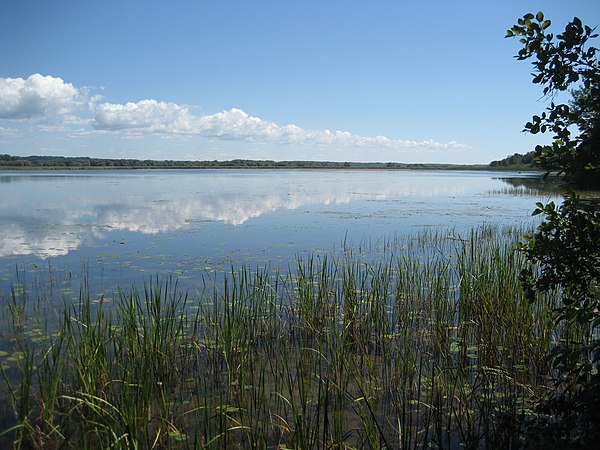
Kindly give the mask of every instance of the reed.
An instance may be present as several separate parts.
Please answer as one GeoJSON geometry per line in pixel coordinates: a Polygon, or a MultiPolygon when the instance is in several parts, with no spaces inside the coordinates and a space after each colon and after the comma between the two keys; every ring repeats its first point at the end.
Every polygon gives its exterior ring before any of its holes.
{"type": "Polygon", "coordinates": [[[92,296],[85,280],[77,300],[32,292],[18,279],[11,295],[2,300],[3,351],[2,372],[7,388],[1,392],[11,409],[2,419],[1,444],[9,443],[15,448],[326,448],[519,447],[522,418],[546,388],[545,355],[553,342],[552,298],[532,306],[522,297],[518,275],[524,263],[514,249],[515,231],[483,226],[463,236],[450,230],[429,231],[404,238],[395,237],[356,245],[344,242],[342,252],[298,258],[286,273],[265,267],[235,269],[212,279],[203,279],[195,296],[182,292],[172,278],[153,277],[142,287],[119,291],[111,303],[92,296]],[[49,311],[61,311],[52,325],[44,319],[49,311]],[[43,329],[44,339],[37,339],[34,330],[43,329]]]}

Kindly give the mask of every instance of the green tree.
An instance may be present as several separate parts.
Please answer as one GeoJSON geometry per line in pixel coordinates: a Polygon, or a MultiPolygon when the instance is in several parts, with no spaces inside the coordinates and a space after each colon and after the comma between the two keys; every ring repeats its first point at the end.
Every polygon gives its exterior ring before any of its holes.
{"type": "Polygon", "coordinates": [[[535,15],[529,13],[520,18],[517,24],[508,30],[506,37],[517,37],[523,46],[515,57],[519,60],[532,59],[533,71],[533,83],[542,85],[544,95],[550,100],[550,104],[541,115],[534,115],[531,121],[525,125],[525,131],[533,134],[550,132],[554,134],[552,144],[535,146],[535,159],[547,172],[554,171],[568,176],[574,184],[600,184],[600,61],[598,57],[598,49],[589,45],[589,40],[598,36],[590,26],[583,25],[580,19],[576,17],[566,25],[564,32],[555,36],[548,31],[552,21],[546,19],[541,11],[535,15]],[[572,100],[567,104],[554,102],[558,94],[565,91],[572,93],[572,100]],[[575,128],[578,134],[574,135],[575,128]]]}
{"type": "MultiPolygon", "coordinates": [[[[529,299],[534,302],[546,293],[558,293],[561,302],[556,308],[557,331],[569,338],[558,342],[549,355],[557,376],[555,386],[538,406],[538,420],[530,425],[530,436],[534,439],[525,445],[529,448],[590,448],[597,445],[600,439],[600,341],[597,336],[600,325],[600,212],[597,205],[583,201],[573,194],[569,194],[561,205],[538,203],[534,215],[543,214],[545,219],[532,236],[527,236],[519,248],[530,264],[521,273],[522,284],[529,299]]],[[[532,134],[554,132],[553,144],[535,147],[535,158],[545,170],[566,174],[573,183],[587,185],[598,184],[600,179],[600,67],[596,48],[588,46],[588,41],[597,36],[577,18],[567,24],[564,32],[556,36],[546,31],[552,23],[540,11],[535,15],[527,14],[507,32],[507,37],[519,37],[523,45],[516,58],[520,60],[533,59],[533,82],[543,86],[543,93],[551,99],[549,108],[524,126],[532,134]],[[569,91],[573,98],[568,104],[555,104],[554,100],[561,91],[569,91]],[[579,134],[573,138],[572,132],[576,127],[579,134]]]]}
{"type": "Polygon", "coordinates": [[[558,292],[561,303],[555,308],[557,330],[563,337],[550,352],[550,360],[557,376],[548,396],[537,407],[541,419],[531,427],[531,434],[537,441],[537,447],[530,443],[528,447],[539,448],[550,446],[558,448],[590,448],[600,441],[600,342],[597,335],[600,325],[600,212],[575,196],[568,196],[559,208],[552,202],[546,205],[538,203],[533,215],[544,214],[546,218],[533,236],[528,236],[519,248],[530,263],[521,273],[522,284],[530,301],[535,301],[546,293],[558,292]]]}

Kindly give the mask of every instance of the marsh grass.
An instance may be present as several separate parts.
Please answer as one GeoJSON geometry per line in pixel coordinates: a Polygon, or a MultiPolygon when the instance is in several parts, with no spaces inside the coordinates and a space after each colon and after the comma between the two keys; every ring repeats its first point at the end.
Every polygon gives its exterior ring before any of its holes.
{"type": "Polygon", "coordinates": [[[545,392],[548,372],[544,358],[554,339],[551,312],[555,299],[549,297],[533,306],[524,300],[519,285],[519,272],[524,263],[514,249],[517,231],[484,226],[464,235],[435,229],[402,239],[398,237],[354,245],[344,242],[341,254],[298,257],[286,272],[264,268],[239,268],[200,283],[201,289],[193,295],[182,292],[173,279],[151,278],[144,287],[121,290],[110,303],[93,297],[84,279],[77,302],[66,296],[58,300],[43,289],[33,297],[22,280],[16,280],[12,294],[2,300],[2,375],[7,385],[0,393],[11,411],[4,411],[0,443],[18,448],[347,448],[519,448],[523,415],[531,414],[530,405],[545,392]],[[57,318],[51,326],[46,318],[53,313],[57,318]]]}

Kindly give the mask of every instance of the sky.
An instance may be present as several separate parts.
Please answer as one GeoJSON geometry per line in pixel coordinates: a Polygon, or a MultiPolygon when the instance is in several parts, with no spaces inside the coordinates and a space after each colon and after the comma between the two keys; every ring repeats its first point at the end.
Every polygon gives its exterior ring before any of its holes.
{"type": "Polygon", "coordinates": [[[477,164],[532,150],[537,143],[548,142],[551,136],[531,136],[522,132],[524,123],[548,106],[539,86],[531,84],[531,64],[513,58],[520,46],[517,40],[504,38],[507,29],[526,13],[541,10],[552,23],[550,30],[558,34],[575,15],[591,28],[600,25],[600,3],[596,0],[469,0],[441,1],[271,0],[85,1],[1,0],[0,5],[0,153],[15,155],[47,155],[172,160],[213,160],[248,159],[477,164]]]}

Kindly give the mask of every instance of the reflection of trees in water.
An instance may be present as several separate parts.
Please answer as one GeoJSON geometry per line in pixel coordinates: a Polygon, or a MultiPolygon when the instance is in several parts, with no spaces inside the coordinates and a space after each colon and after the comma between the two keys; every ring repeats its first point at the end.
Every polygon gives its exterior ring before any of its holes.
{"type": "Polygon", "coordinates": [[[12,176],[10,176],[2,175],[4,176],[0,176],[0,183],[8,183],[16,181],[20,181],[19,180],[12,176]]]}
{"type": "Polygon", "coordinates": [[[530,177],[503,177],[498,179],[508,185],[502,189],[494,191],[492,192],[495,193],[510,195],[518,195],[537,196],[546,194],[557,195],[563,195],[567,189],[563,177],[554,177],[532,176],[530,177]]]}
{"type": "MultiPolygon", "coordinates": [[[[564,178],[551,175],[547,177],[504,177],[498,179],[509,186],[492,191],[491,194],[503,195],[528,196],[533,196],[554,195],[563,196],[572,188],[566,183],[564,178]]],[[[600,204],[600,191],[596,190],[578,190],[575,191],[585,203],[600,204]]]]}
{"type": "Polygon", "coordinates": [[[77,179],[84,179],[92,180],[93,174],[77,174],[73,172],[72,172],[62,174],[60,173],[53,174],[47,173],[36,173],[29,175],[20,173],[16,175],[0,175],[0,184],[4,184],[22,182],[45,182],[50,179],[64,179],[68,177],[70,180],[77,179]]]}

